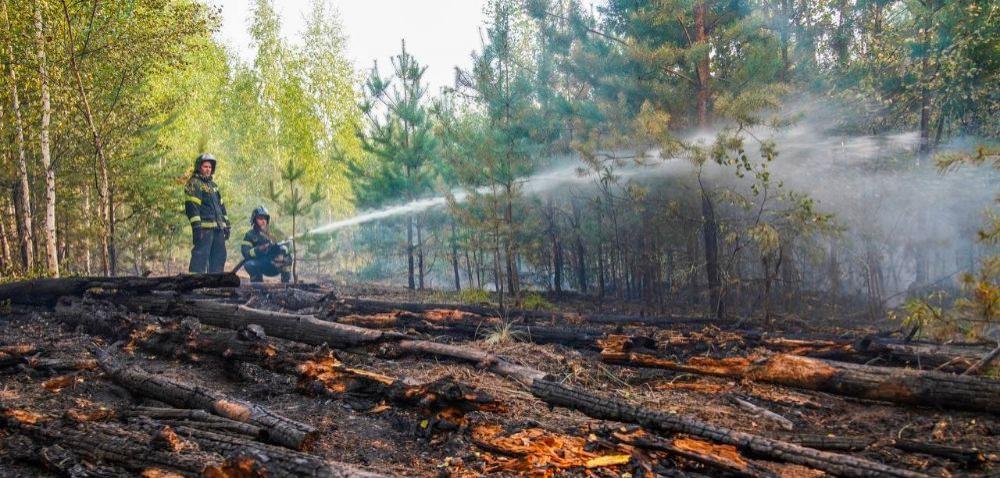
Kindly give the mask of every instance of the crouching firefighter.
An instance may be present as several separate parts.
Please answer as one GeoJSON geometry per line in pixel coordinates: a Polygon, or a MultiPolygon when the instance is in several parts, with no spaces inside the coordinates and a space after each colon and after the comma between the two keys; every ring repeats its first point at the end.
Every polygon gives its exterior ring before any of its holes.
{"type": "Polygon", "coordinates": [[[264,206],[258,206],[253,211],[250,217],[251,230],[246,233],[241,247],[241,251],[244,258],[244,266],[250,277],[250,282],[263,282],[263,276],[280,276],[281,283],[288,283],[291,278],[291,256],[286,246],[275,242],[269,231],[270,216],[264,206]]]}
{"type": "Polygon", "coordinates": [[[200,154],[195,161],[195,170],[185,187],[185,213],[192,227],[193,245],[189,269],[190,273],[223,273],[226,259],[225,241],[230,237],[230,223],[217,185],[213,180],[213,176],[216,171],[216,160],[211,154],[200,154]]]}

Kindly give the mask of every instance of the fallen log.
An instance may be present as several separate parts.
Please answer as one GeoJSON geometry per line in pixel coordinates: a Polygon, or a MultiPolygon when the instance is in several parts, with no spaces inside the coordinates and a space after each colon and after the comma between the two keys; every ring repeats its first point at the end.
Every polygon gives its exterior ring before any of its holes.
{"type": "Polygon", "coordinates": [[[392,302],[363,299],[339,299],[327,313],[329,318],[354,314],[365,315],[402,311],[419,314],[434,310],[454,310],[486,317],[497,317],[520,318],[536,321],[555,321],[577,323],[606,324],[631,324],[653,326],[660,326],[693,323],[709,323],[714,320],[698,317],[670,316],[645,316],[602,314],[582,314],[524,309],[510,309],[502,310],[498,307],[479,305],[439,303],[414,303],[392,302]]]}
{"type": "Polygon", "coordinates": [[[804,446],[823,450],[856,451],[862,450],[875,446],[886,446],[910,453],[919,453],[943,458],[960,463],[966,466],[978,466],[997,459],[996,453],[988,453],[973,447],[961,447],[951,446],[906,439],[889,439],[881,440],[873,438],[859,437],[843,437],[823,435],[783,435],[781,439],[804,446]]]}
{"type": "MultiPolygon", "coordinates": [[[[214,355],[226,359],[227,368],[241,365],[258,364],[269,370],[298,377],[300,389],[311,394],[321,393],[325,395],[348,399],[354,408],[368,409],[386,401],[417,409],[420,414],[428,417],[429,425],[446,426],[463,424],[465,413],[475,410],[494,410],[499,408],[491,397],[449,377],[423,384],[407,377],[392,377],[345,366],[327,352],[293,342],[280,343],[268,337],[260,325],[252,325],[234,331],[201,326],[196,320],[166,322],[150,318],[145,322],[137,324],[128,347],[137,347],[170,357],[182,357],[195,362],[200,355],[214,355]]],[[[119,325],[93,321],[100,316],[105,320],[125,320],[119,315],[102,313],[102,304],[78,300],[64,300],[56,307],[56,316],[69,323],[82,323],[101,329],[121,329],[119,325]],[[88,318],[81,322],[80,315],[88,318]]],[[[267,429],[259,429],[260,438],[266,438],[267,429]]],[[[204,415],[204,411],[185,411],[204,415]]]]}
{"type": "Polygon", "coordinates": [[[219,455],[191,450],[180,453],[154,446],[149,435],[140,431],[132,430],[109,424],[88,422],[78,423],[54,419],[29,411],[5,408],[2,412],[4,427],[25,435],[39,443],[54,444],[90,461],[111,463],[136,472],[152,468],[169,470],[189,476],[199,476],[206,466],[221,461],[219,455]]]}
{"type": "Polygon", "coordinates": [[[777,478],[777,474],[759,467],[739,455],[735,448],[729,445],[716,445],[686,438],[665,439],[648,435],[640,430],[632,433],[617,431],[611,433],[611,437],[620,443],[651,450],[662,451],[694,461],[735,476],[747,478],[777,478]]]}
{"type": "MultiPolygon", "coordinates": [[[[434,309],[420,314],[407,313],[395,318],[381,317],[380,323],[370,323],[379,327],[393,327],[399,330],[410,330],[424,334],[445,337],[476,340],[481,339],[502,328],[516,340],[540,344],[553,343],[578,348],[597,349],[597,340],[604,336],[603,330],[569,325],[558,326],[522,324],[505,324],[497,318],[480,316],[452,311],[434,309]]],[[[349,316],[338,319],[338,323],[347,323],[364,326],[366,321],[363,317],[349,316]]]]}
{"type": "Polygon", "coordinates": [[[601,355],[602,361],[613,364],[665,369],[683,372],[745,379],[866,399],[885,401],[904,404],[1000,413],[1000,381],[983,378],[909,369],[869,366],[784,354],[746,358],[732,358],[716,359],[704,357],[695,357],[681,363],[638,351],[631,351],[628,337],[616,336],[604,341],[601,355]]]}
{"type": "Polygon", "coordinates": [[[651,410],[624,403],[619,399],[610,399],[582,390],[545,380],[534,380],[530,387],[532,394],[549,404],[574,409],[594,418],[637,424],[651,431],[670,434],[681,433],[733,446],[746,453],[812,467],[838,476],[851,477],[879,477],[922,478],[928,475],[897,468],[860,458],[821,451],[769,438],[711,425],[689,417],[651,410]]]}
{"type": "Polygon", "coordinates": [[[0,284],[0,302],[7,301],[12,304],[40,306],[53,306],[62,296],[81,296],[90,289],[114,290],[131,293],[144,293],[154,291],[173,291],[182,292],[202,288],[237,287],[241,284],[236,274],[215,274],[183,275],[164,277],[86,277],[46,278],[0,284]]]}
{"type": "Polygon", "coordinates": [[[0,346],[0,368],[15,365],[23,362],[26,358],[39,352],[34,344],[16,344],[10,345],[0,346]]]}
{"type": "MultiPolygon", "coordinates": [[[[144,417],[125,425],[114,423],[81,422],[49,417],[25,410],[2,408],[0,412],[0,423],[5,428],[28,437],[36,442],[59,447],[63,450],[93,463],[109,463],[133,471],[135,476],[147,471],[152,476],[168,476],[164,472],[193,477],[253,476],[333,478],[375,478],[380,476],[343,463],[328,461],[315,456],[230,435],[203,431],[183,426],[170,428],[144,417]],[[253,470],[258,473],[254,475],[218,474],[238,462],[246,470],[253,470]],[[152,474],[151,470],[158,470],[160,475],[152,474]]],[[[63,458],[73,458],[64,453],[63,458]]]]}
{"type": "Polygon", "coordinates": [[[256,325],[261,327],[267,335],[286,339],[312,345],[326,344],[335,348],[352,347],[401,339],[407,336],[391,331],[381,331],[320,320],[310,315],[301,315],[259,310],[236,304],[221,303],[209,300],[191,299],[168,293],[158,293],[139,296],[113,297],[115,302],[139,311],[166,316],[189,316],[198,318],[204,324],[236,330],[249,325],[256,325]]]}
{"type": "Polygon", "coordinates": [[[404,335],[321,321],[310,316],[270,313],[229,305],[212,305],[199,301],[161,294],[125,298],[117,302],[149,312],[155,310],[161,313],[177,313],[194,316],[210,324],[230,328],[238,328],[248,323],[260,325],[269,335],[308,343],[327,342],[323,337],[329,337],[342,346],[371,345],[380,342],[395,342],[396,351],[437,355],[464,361],[522,383],[538,398],[552,405],[574,409],[594,418],[634,423],[655,431],[687,434],[730,445],[772,459],[813,467],[839,476],[864,478],[881,477],[921,478],[927,476],[863,459],[814,450],[789,443],[711,425],[691,418],[657,412],[607,399],[591,392],[569,388],[548,380],[547,374],[535,369],[511,363],[499,357],[471,347],[442,344],[421,340],[410,340],[404,335]],[[307,324],[314,335],[304,335],[297,324],[307,324]]]}
{"type": "Polygon", "coordinates": [[[207,428],[233,434],[243,435],[254,438],[262,438],[262,428],[248,423],[233,420],[211,414],[203,410],[191,409],[149,407],[134,407],[118,412],[119,416],[127,418],[148,418],[153,419],[160,423],[173,426],[188,426],[194,428],[207,428]]]}
{"type": "Polygon", "coordinates": [[[235,292],[245,305],[258,308],[265,307],[275,307],[295,311],[304,309],[322,307],[331,295],[318,292],[314,292],[295,287],[285,285],[269,286],[262,287],[258,284],[251,285],[238,288],[235,292]]]}
{"type": "MultiPolygon", "coordinates": [[[[242,437],[194,428],[189,426],[179,426],[170,430],[181,438],[195,442],[199,449],[215,453],[227,458],[227,462],[214,464],[204,470],[204,476],[212,477],[247,476],[278,477],[347,478],[376,478],[384,476],[368,472],[344,463],[331,462],[310,454],[253,441],[242,437]],[[235,475],[222,473],[230,468],[256,472],[248,475],[239,474],[235,475]]],[[[139,419],[136,425],[154,435],[164,428],[154,421],[139,419]]]]}
{"type": "Polygon", "coordinates": [[[126,366],[103,350],[96,348],[93,351],[102,369],[112,377],[117,383],[134,392],[182,408],[201,409],[232,420],[249,423],[262,429],[267,441],[297,450],[308,448],[318,434],[316,429],[308,425],[286,418],[260,406],[230,397],[205,387],[189,384],[150,374],[135,366],[126,366]]]}

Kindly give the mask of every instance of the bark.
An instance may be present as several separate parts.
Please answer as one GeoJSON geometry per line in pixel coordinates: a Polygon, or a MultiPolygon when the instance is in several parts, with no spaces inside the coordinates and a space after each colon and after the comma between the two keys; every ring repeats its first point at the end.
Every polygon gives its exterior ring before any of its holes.
{"type": "Polygon", "coordinates": [[[46,260],[48,273],[55,278],[60,276],[57,235],[56,228],[56,192],[55,171],[51,157],[49,131],[51,119],[51,105],[45,47],[45,34],[40,0],[35,1],[35,34],[38,60],[41,109],[41,121],[39,133],[39,141],[41,165],[45,174],[45,211],[44,232],[46,248],[46,260]]]}
{"type": "Polygon", "coordinates": [[[9,300],[11,304],[53,306],[62,296],[81,296],[90,289],[111,289],[131,293],[146,293],[152,291],[188,291],[199,288],[220,287],[234,287],[239,285],[239,278],[234,274],[182,275],[156,278],[134,277],[107,278],[103,277],[91,277],[49,278],[0,284],[0,301],[9,300]]]}
{"type": "Polygon", "coordinates": [[[286,418],[258,405],[230,397],[209,388],[177,381],[157,375],[153,375],[135,366],[126,366],[101,349],[93,349],[101,368],[121,385],[134,392],[182,408],[202,409],[226,418],[251,424],[265,430],[267,441],[279,445],[298,450],[308,448],[318,435],[317,430],[309,425],[286,418]]]}
{"type": "Polygon", "coordinates": [[[609,342],[601,354],[603,362],[634,366],[660,368],[683,372],[744,379],[867,399],[885,401],[904,404],[1000,413],[1000,381],[928,371],[862,365],[784,354],[777,354],[766,357],[714,359],[696,356],[684,364],[647,354],[627,351],[624,342],[609,342]]]}
{"type": "Polygon", "coordinates": [[[17,154],[17,178],[15,199],[14,203],[18,233],[20,243],[21,261],[24,273],[32,270],[34,266],[34,245],[30,191],[26,153],[24,129],[21,114],[18,84],[16,73],[14,67],[13,32],[8,13],[8,0],[3,0],[3,12],[8,35],[7,43],[8,75],[10,79],[12,107],[16,132],[17,154]]]}
{"type": "Polygon", "coordinates": [[[113,264],[114,248],[112,202],[109,175],[109,168],[104,146],[98,129],[76,57],[72,22],[66,0],[61,1],[67,29],[67,49],[70,61],[70,66],[76,82],[77,92],[80,97],[84,115],[95,151],[98,171],[99,218],[102,228],[101,239],[103,272],[106,277],[114,275],[113,264]]]}

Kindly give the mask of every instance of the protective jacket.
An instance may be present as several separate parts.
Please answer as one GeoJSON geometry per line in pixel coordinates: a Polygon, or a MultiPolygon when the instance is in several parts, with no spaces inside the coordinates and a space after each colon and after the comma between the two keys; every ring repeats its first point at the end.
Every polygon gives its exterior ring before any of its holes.
{"type": "Polygon", "coordinates": [[[207,178],[195,173],[188,181],[185,187],[185,213],[190,222],[192,227],[209,229],[216,228],[229,228],[230,224],[225,207],[218,187],[211,177],[207,178]]]}
{"type": "Polygon", "coordinates": [[[257,228],[253,228],[245,234],[241,247],[241,251],[244,259],[255,259],[271,256],[271,249],[276,249],[276,247],[271,247],[259,252],[258,247],[266,244],[274,246],[275,242],[269,234],[257,228]]]}

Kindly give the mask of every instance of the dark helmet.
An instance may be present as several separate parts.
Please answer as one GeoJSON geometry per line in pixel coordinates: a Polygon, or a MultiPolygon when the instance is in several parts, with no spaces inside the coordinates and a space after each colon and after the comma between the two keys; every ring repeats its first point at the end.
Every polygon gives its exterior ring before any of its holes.
{"type": "Polygon", "coordinates": [[[270,220],[270,216],[267,210],[263,205],[260,205],[254,209],[250,217],[249,221],[251,226],[256,226],[255,221],[257,217],[264,217],[269,224],[270,220]]]}
{"type": "Polygon", "coordinates": [[[212,167],[212,173],[214,174],[216,170],[217,160],[211,154],[207,153],[202,153],[196,158],[195,163],[195,171],[197,172],[201,164],[206,161],[210,163],[212,167]]]}

